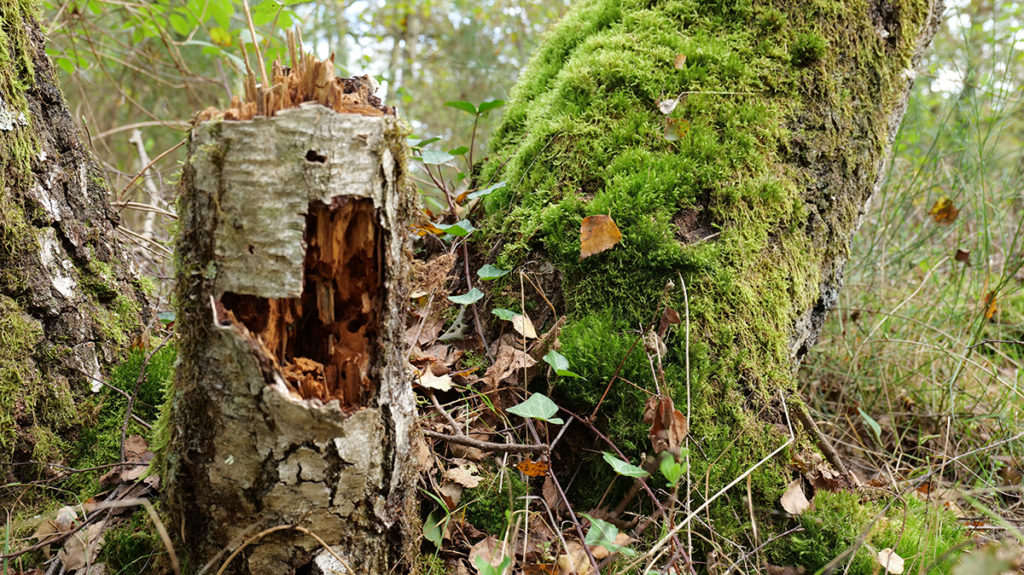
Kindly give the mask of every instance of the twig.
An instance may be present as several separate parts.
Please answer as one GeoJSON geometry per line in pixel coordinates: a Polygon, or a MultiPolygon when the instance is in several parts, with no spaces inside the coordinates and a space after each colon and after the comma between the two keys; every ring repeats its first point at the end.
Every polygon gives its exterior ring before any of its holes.
{"type": "Polygon", "coordinates": [[[152,504],[147,499],[139,498],[133,498],[101,503],[96,506],[96,510],[121,508],[128,507],[143,506],[154,525],[168,554],[171,564],[171,568],[175,575],[180,575],[180,564],[175,552],[169,535],[164,525],[152,504]]]}
{"type": "MultiPolygon", "coordinates": [[[[125,415],[121,431],[121,462],[126,461],[125,443],[127,434],[127,430],[130,422],[135,401],[141,388],[141,384],[147,379],[147,370],[149,363],[153,356],[165,346],[173,335],[173,332],[169,332],[164,338],[162,342],[150,351],[143,360],[135,383],[135,387],[133,393],[128,398],[125,415]]],[[[146,325],[147,331],[150,326],[146,325]]]]}
{"type": "Polygon", "coordinates": [[[122,189],[120,193],[116,197],[116,203],[122,202],[130,187],[155,164],[172,152],[186,143],[189,140],[187,138],[180,141],[176,144],[156,157],[152,160],[140,170],[135,175],[122,189]]]}
{"type": "Polygon", "coordinates": [[[448,442],[486,450],[508,453],[543,453],[548,451],[548,446],[543,444],[532,445],[505,443],[498,443],[479,440],[463,435],[448,435],[423,428],[422,432],[425,436],[443,440],[448,442]]]}
{"type": "Polygon", "coordinates": [[[324,540],[311,531],[301,526],[284,524],[269,528],[258,533],[246,540],[234,551],[229,556],[218,571],[216,575],[222,575],[235,557],[248,546],[269,534],[276,532],[290,529],[298,531],[307,535],[313,538],[324,547],[326,551],[341,563],[348,573],[356,573],[343,558],[336,554],[324,540]]]}
{"type": "Polygon", "coordinates": [[[816,442],[826,458],[840,473],[856,481],[829,440],[819,429],[811,417],[805,405],[801,403],[797,407],[797,416],[807,431],[814,436],[816,442]]]}

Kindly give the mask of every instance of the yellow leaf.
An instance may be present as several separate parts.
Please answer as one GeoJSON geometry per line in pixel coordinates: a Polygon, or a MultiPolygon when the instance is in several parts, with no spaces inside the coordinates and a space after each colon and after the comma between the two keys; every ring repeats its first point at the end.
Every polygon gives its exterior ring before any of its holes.
{"type": "Polygon", "coordinates": [[[986,320],[991,320],[995,314],[998,308],[997,303],[997,296],[995,291],[989,291],[984,298],[985,309],[984,316],[986,320]]]}
{"type": "Polygon", "coordinates": [[[959,213],[959,209],[954,206],[952,200],[947,197],[942,197],[934,204],[929,213],[935,222],[941,224],[950,224],[955,221],[959,213]]]}
{"type": "Polygon", "coordinates": [[[584,218],[581,224],[581,247],[580,260],[612,248],[621,240],[622,236],[618,227],[612,218],[606,215],[597,215],[584,218]]]}

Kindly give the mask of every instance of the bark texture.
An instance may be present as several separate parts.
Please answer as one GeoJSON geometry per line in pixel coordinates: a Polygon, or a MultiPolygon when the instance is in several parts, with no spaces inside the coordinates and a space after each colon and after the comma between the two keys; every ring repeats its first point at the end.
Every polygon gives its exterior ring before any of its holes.
{"type": "Polygon", "coordinates": [[[91,421],[78,407],[82,398],[99,389],[107,367],[118,358],[131,339],[140,331],[148,306],[128,253],[113,235],[120,219],[108,206],[108,186],[72,121],[49,59],[30,2],[2,0],[0,4],[0,149],[0,483],[31,479],[47,472],[47,466],[8,466],[6,462],[62,463],[76,429],[91,421]]]}
{"type": "MultiPolygon", "coordinates": [[[[591,413],[612,380],[597,420],[621,446],[635,453],[651,449],[641,415],[648,394],[663,393],[690,415],[692,477],[702,479],[693,504],[702,503],[701,493],[714,493],[784,442],[786,429],[780,397],[795,399],[795,368],[814,341],[829,310],[835,307],[852,234],[882,177],[919,63],[938,25],[943,3],[936,1],[834,0],[800,2],[583,0],[550,32],[518,83],[491,145],[492,158],[483,168],[483,181],[506,180],[506,189],[488,196],[487,238],[503,243],[498,267],[524,269],[570,317],[560,336],[562,352],[585,381],[560,379],[552,384],[557,400],[581,413],[591,413]],[[607,251],[581,260],[579,237],[582,217],[609,214],[622,230],[622,243],[607,251]],[[661,353],[656,344],[631,351],[640,331],[656,329],[665,307],[689,313],[691,330],[668,330],[661,353]],[[544,259],[554,264],[554,273],[540,272],[544,259]]],[[[759,468],[752,478],[756,509],[771,509],[789,478],[784,457],[759,468]]],[[[745,509],[723,498],[711,507],[717,534],[742,538],[750,528],[745,509]]],[[[538,300],[526,310],[543,323],[546,304],[528,290],[525,297],[538,300]]],[[[593,473],[612,473],[598,460],[593,473]]],[[[574,496],[592,503],[583,490],[574,496]]]]}
{"type": "MultiPolygon", "coordinates": [[[[412,200],[405,182],[404,131],[394,117],[339,114],[317,105],[307,105],[270,118],[202,123],[193,130],[181,187],[178,286],[179,363],[171,412],[167,470],[169,507],[197,569],[261,530],[281,525],[301,526],[325,540],[355,573],[381,573],[408,568],[415,539],[414,470],[408,460],[415,404],[402,352],[406,242],[403,229],[412,200]]],[[[234,573],[284,574],[330,559],[315,538],[297,530],[281,530],[249,545],[231,567],[234,573]]]]}

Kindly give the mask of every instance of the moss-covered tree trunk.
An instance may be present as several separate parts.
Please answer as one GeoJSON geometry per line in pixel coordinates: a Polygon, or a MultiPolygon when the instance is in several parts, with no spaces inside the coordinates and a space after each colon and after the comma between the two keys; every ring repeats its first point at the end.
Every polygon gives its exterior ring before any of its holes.
{"type": "Polygon", "coordinates": [[[179,365],[171,415],[166,500],[196,569],[209,562],[218,568],[226,551],[241,550],[229,572],[254,574],[406,572],[414,562],[416,536],[415,471],[409,457],[415,407],[402,349],[406,245],[404,227],[412,199],[405,181],[405,133],[394,116],[343,114],[315,105],[243,122],[221,121],[202,123],[193,130],[182,185],[178,278],[179,365]],[[246,546],[242,542],[270,528],[246,546]]]}
{"type": "MultiPolygon", "coordinates": [[[[525,272],[542,276],[539,258],[556,264],[544,283],[571,319],[560,333],[562,352],[586,382],[562,378],[553,384],[556,400],[588,415],[615,374],[619,375],[596,415],[620,446],[635,453],[651,449],[642,416],[647,396],[656,392],[654,347],[629,351],[641,330],[657,329],[664,306],[687,312],[681,281],[687,286],[690,339],[680,327],[666,334],[662,388],[684,412],[690,395],[691,502],[695,507],[786,441],[783,398],[797,408],[795,368],[815,339],[829,309],[835,306],[851,237],[881,180],[921,57],[938,25],[941,0],[811,0],[805,1],[583,0],[550,32],[519,81],[492,144],[482,181],[505,180],[506,188],[488,198],[488,239],[504,243],[497,265],[510,269],[528,262],[525,272]],[[585,216],[609,214],[622,231],[622,242],[606,252],[580,259],[580,223],[585,216]],[[626,382],[647,387],[646,394],[626,382]]],[[[772,510],[790,476],[783,454],[753,473],[755,509],[772,510]]],[[[749,531],[749,515],[739,496],[727,494],[712,505],[713,533],[729,538],[749,531]]],[[[528,311],[541,316],[548,305],[538,299],[528,311]]],[[[601,493],[588,499],[583,486],[574,495],[592,503],[601,493]]]]}
{"type": "Polygon", "coordinates": [[[141,329],[148,305],[128,254],[113,236],[119,217],[108,207],[108,186],[72,121],[44,48],[44,40],[34,19],[33,2],[18,0],[0,0],[0,283],[0,483],[31,479],[57,470],[48,464],[62,464],[77,427],[90,422],[80,408],[83,398],[100,389],[106,370],[141,329]],[[10,461],[35,465],[4,465],[10,461]]]}

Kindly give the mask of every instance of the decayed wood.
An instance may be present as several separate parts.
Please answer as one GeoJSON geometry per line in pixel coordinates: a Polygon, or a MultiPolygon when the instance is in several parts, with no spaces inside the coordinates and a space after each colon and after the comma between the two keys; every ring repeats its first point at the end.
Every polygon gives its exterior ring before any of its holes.
{"type": "Polygon", "coordinates": [[[315,104],[244,122],[217,121],[200,124],[193,131],[181,190],[178,289],[180,347],[167,466],[169,508],[196,566],[218,558],[258,532],[280,525],[297,525],[305,529],[278,529],[247,546],[232,563],[231,573],[290,573],[325,553],[313,533],[358,573],[404,572],[415,520],[412,467],[408,464],[414,402],[401,351],[403,283],[406,272],[403,226],[411,201],[404,182],[404,133],[395,117],[340,114],[315,104]]]}

